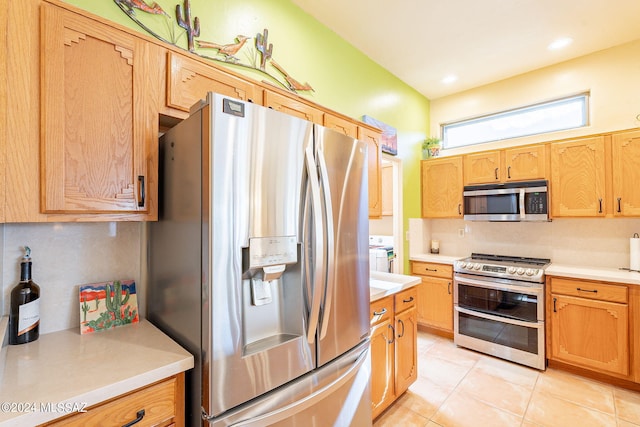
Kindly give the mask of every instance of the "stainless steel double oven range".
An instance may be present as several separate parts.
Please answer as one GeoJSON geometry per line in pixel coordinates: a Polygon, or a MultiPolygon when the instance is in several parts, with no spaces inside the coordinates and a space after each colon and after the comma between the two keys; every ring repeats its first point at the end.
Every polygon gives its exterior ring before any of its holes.
{"type": "Polygon", "coordinates": [[[471,257],[454,262],[454,341],[458,345],[542,370],[545,370],[544,305],[544,269],[550,263],[549,259],[515,257],[473,253],[471,257]]]}

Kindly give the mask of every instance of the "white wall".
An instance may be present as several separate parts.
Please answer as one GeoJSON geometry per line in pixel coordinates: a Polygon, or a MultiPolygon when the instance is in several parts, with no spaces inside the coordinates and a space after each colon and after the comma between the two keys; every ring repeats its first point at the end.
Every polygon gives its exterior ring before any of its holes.
{"type": "Polygon", "coordinates": [[[452,155],[466,152],[539,142],[640,127],[640,81],[640,40],[568,61],[453,95],[431,101],[431,135],[440,135],[440,124],[511,109],[586,91],[591,91],[590,112],[591,124],[586,128],[551,133],[543,136],[533,136],[477,145],[467,149],[445,150],[441,155],[452,155]]]}
{"type": "Polygon", "coordinates": [[[141,270],[143,249],[144,223],[132,222],[116,222],[112,223],[74,223],[6,224],[2,226],[4,230],[3,247],[0,251],[0,264],[3,264],[2,285],[2,294],[4,298],[3,313],[9,315],[10,291],[19,281],[19,267],[24,245],[29,246],[32,251],[32,274],[34,282],[40,286],[41,296],[41,334],[72,328],[79,328],[80,316],[78,293],[78,285],[118,279],[136,279],[140,314],[146,312],[143,295],[146,278],[141,270]]]}

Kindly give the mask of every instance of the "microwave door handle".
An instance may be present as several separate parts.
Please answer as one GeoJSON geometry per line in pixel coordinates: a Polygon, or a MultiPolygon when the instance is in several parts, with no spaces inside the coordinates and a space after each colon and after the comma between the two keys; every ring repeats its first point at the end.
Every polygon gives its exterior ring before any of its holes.
{"type": "Polygon", "coordinates": [[[314,262],[315,260],[313,279],[311,305],[309,316],[309,325],[307,335],[307,339],[310,344],[314,342],[319,320],[320,306],[323,288],[324,254],[323,221],[321,207],[320,187],[316,169],[312,147],[308,146],[305,150],[305,163],[311,191],[311,207],[313,215],[314,241],[315,245],[314,250],[314,262]]]}
{"type": "Polygon", "coordinates": [[[519,198],[520,218],[522,220],[524,220],[526,215],[525,208],[525,189],[521,188],[519,192],[519,198]]]}
{"type": "Polygon", "coordinates": [[[539,328],[543,327],[543,323],[536,321],[532,322],[522,321],[518,320],[489,314],[467,309],[457,306],[454,308],[458,312],[466,314],[473,316],[508,324],[530,328],[539,328]]]}
{"type": "Polygon", "coordinates": [[[334,233],[333,210],[326,161],[322,149],[317,149],[317,158],[320,174],[320,179],[322,190],[324,197],[324,214],[326,229],[326,237],[324,242],[326,246],[327,268],[325,280],[323,282],[325,286],[325,293],[321,323],[320,339],[323,339],[326,335],[329,323],[328,319],[331,313],[333,296],[333,292],[335,287],[335,248],[334,233]]]}

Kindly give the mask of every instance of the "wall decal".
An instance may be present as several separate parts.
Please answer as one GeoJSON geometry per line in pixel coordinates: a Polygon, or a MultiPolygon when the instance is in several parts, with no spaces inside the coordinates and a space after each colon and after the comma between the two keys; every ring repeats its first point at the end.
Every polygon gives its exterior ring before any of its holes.
{"type": "Polygon", "coordinates": [[[299,91],[315,91],[309,83],[301,83],[295,79],[279,64],[273,60],[274,44],[268,42],[268,28],[256,34],[254,44],[246,43],[254,37],[237,35],[233,43],[227,44],[195,39],[200,36],[201,24],[199,17],[192,18],[190,0],[184,0],[182,5],[178,4],[175,8],[175,22],[172,21],[170,15],[159,5],[155,2],[150,4],[143,0],[114,0],[117,6],[131,19],[146,32],[163,42],[182,48],[177,41],[186,34],[188,51],[208,60],[216,61],[257,71],[267,76],[284,88],[295,93],[299,91]],[[151,17],[155,16],[162,19],[156,20],[141,19],[135,11],[143,11],[151,17]],[[244,50],[249,63],[243,63],[238,54],[244,50]],[[217,51],[214,57],[199,51],[203,50],[212,49],[217,51]],[[185,31],[176,36],[176,24],[185,31]],[[169,33],[169,36],[160,34],[163,25],[167,27],[164,31],[169,33]],[[267,67],[272,66],[271,70],[267,67]],[[277,73],[273,73],[274,69],[277,73]]]}

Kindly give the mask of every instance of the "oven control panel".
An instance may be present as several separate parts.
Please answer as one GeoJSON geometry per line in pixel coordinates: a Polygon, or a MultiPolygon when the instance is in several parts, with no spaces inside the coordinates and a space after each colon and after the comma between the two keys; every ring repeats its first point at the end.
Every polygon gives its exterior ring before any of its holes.
{"type": "Polygon", "coordinates": [[[544,271],[539,268],[535,268],[488,264],[478,262],[461,260],[454,263],[455,271],[505,278],[511,278],[519,280],[536,281],[542,281],[544,271]]]}

